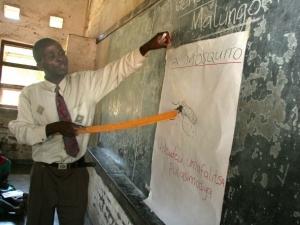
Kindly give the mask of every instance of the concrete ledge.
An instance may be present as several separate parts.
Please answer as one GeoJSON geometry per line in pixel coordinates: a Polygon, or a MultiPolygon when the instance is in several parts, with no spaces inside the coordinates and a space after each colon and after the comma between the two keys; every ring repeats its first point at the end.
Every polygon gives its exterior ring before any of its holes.
{"type": "Polygon", "coordinates": [[[107,153],[107,149],[101,148],[94,148],[90,149],[86,155],[86,161],[96,162],[96,171],[110,191],[116,199],[128,217],[134,225],[165,225],[149,208],[143,201],[146,197],[131,181],[125,174],[117,164],[111,159],[107,153]]]}

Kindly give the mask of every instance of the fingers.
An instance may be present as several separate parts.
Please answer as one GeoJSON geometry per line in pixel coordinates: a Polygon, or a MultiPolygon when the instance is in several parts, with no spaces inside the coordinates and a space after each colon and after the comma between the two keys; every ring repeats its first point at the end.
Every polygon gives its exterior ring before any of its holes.
{"type": "Polygon", "coordinates": [[[74,128],[75,134],[76,136],[80,134],[79,130],[81,129],[79,128],[85,128],[85,126],[74,124],[75,125],[74,128]]]}
{"type": "Polygon", "coordinates": [[[164,31],[166,32],[161,32],[156,34],[153,38],[141,46],[139,50],[140,50],[140,53],[144,56],[148,51],[158,49],[164,48],[168,47],[171,43],[171,39],[170,35],[168,31],[164,31]]]}
{"type": "Polygon", "coordinates": [[[160,47],[165,48],[169,46],[171,42],[171,38],[169,32],[167,31],[163,32],[161,32],[157,34],[157,42],[160,47]]]}
{"type": "Polygon", "coordinates": [[[71,136],[76,136],[77,134],[77,129],[82,126],[71,122],[65,121],[60,121],[60,133],[64,136],[73,137],[71,136]]]}
{"type": "Polygon", "coordinates": [[[75,129],[84,128],[85,126],[77,124],[73,124],[74,128],[75,129]]]}

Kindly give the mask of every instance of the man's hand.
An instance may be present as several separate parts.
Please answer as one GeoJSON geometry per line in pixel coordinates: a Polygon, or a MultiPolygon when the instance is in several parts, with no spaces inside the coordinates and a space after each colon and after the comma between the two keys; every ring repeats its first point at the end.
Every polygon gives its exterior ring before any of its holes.
{"type": "Polygon", "coordinates": [[[169,32],[165,31],[166,32],[161,32],[157,34],[150,40],[140,47],[140,52],[143,56],[150,50],[158,49],[162,48],[166,48],[171,42],[171,40],[169,32]]]}
{"type": "Polygon", "coordinates": [[[77,128],[83,127],[82,126],[75,124],[71,122],[63,121],[59,121],[47,125],[46,128],[46,135],[48,136],[56,133],[60,133],[61,135],[70,137],[78,135],[77,134],[77,128]]]}

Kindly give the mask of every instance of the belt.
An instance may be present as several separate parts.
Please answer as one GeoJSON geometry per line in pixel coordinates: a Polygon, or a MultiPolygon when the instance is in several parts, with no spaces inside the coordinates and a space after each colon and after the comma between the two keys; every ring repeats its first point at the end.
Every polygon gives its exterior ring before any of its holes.
{"type": "Polygon", "coordinates": [[[96,163],[92,162],[86,162],[85,163],[84,158],[80,158],[79,160],[72,163],[53,163],[49,164],[42,162],[38,162],[38,163],[43,165],[44,166],[50,167],[54,167],[60,170],[70,169],[72,168],[89,167],[95,167],[96,165],[96,163]]]}

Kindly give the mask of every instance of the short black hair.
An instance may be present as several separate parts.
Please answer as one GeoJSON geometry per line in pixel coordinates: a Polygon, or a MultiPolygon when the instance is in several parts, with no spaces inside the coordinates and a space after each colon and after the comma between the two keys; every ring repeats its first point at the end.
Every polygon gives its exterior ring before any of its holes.
{"type": "Polygon", "coordinates": [[[49,38],[45,38],[38,40],[34,45],[32,50],[33,52],[33,56],[36,62],[38,63],[40,62],[42,58],[43,50],[50,45],[55,44],[59,44],[56,40],[49,38]]]}

